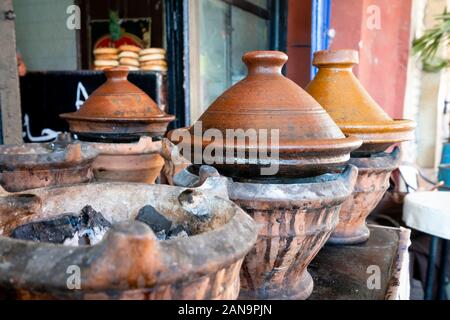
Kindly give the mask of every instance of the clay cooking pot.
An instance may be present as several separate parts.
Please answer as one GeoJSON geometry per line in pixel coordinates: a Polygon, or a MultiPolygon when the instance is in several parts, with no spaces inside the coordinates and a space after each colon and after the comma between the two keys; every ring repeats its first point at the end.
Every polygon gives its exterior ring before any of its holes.
{"type": "Polygon", "coordinates": [[[96,141],[115,142],[123,140],[130,141],[139,139],[140,136],[145,135],[153,137],[160,137],[164,135],[167,129],[169,122],[173,121],[175,117],[164,113],[150,97],[137,87],[128,81],[127,82],[128,69],[121,67],[109,69],[104,70],[107,80],[105,83],[92,93],[80,109],[75,112],[62,114],[59,116],[69,122],[71,132],[77,134],[81,140],[96,141]]]}

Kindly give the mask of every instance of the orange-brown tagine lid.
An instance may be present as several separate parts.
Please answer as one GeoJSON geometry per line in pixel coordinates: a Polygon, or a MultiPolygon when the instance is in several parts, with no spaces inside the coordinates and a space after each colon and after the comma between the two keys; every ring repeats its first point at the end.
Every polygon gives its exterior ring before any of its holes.
{"type": "Polygon", "coordinates": [[[338,50],[336,51],[319,51],[314,54],[313,64],[319,68],[317,75],[307,86],[306,91],[314,97],[331,116],[345,134],[356,136],[363,140],[363,144],[356,153],[371,153],[384,151],[390,146],[395,143],[414,139],[415,122],[408,120],[394,120],[375,102],[352,72],[352,66],[359,63],[358,52],[353,50],[338,50]]]}
{"type": "MultiPolygon", "coordinates": [[[[261,168],[276,164],[279,169],[274,176],[309,176],[328,172],[331,167],[345,163],[350,158],[350,152],[358,148],[362,143],[358,138],[345,136],[321,106],[308,94],[296,84],[282,75],[282,68],[289,58],[285,53],[274,51],[255,51],[244,54],[243,59],[248,69],[248,76],[223,93],[204,113],[189,131],[193,138],[190,142],[194,155],[220,143],[223,147],[224,163],[209,163],[226,175],[236,177],[261,176],[261,168]],[[256,132],[257,139],[230,139],[229,133],[230,129],[235,132],[256,132]],[[259,153],[267,142],[269,154],[272,148],[278,151],[278,156],[269,155],[270,160],[261,158],[259,153]],[[208,129],[214,129],[222,134],[223,141],[214,140],[206,134],[208,129]],[[273,129],[278,130],[278,144],[273,143],[271,131],[273,129]],[[266,130],[268,138],[264,139],[264,130],[266,130]],[[201,131],[197,129],[200,124],[201,131]]],[[[205,159],[203,151],[203,164],[205,159]]]]}
{"type": "Polygon", "coordinates": [[[81,139],[88,140],[102,141],[117,140],[127,140],[144,135],[155,137],[159,137],[164,135],[167,129],[169,122],[173,121],[175,117],[164,113],[150,97],[137,87],[127,80],[128,72],[128,68],[118,67],[116,68],[108,69],[104,71],[107,81],[91,94],[84,104],[78,111],[72,113],[60,114],[61,118],[66,119],[69,123],[71,132],[76,133],[81,139]]]}

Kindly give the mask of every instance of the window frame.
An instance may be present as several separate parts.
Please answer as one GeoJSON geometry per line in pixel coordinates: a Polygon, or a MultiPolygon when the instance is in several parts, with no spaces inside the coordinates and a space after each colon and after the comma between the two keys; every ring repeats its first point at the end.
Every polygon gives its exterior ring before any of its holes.
{"type": "MultiPolygon", "coordinates": [[[[192,51],[190,47],[190,43],[189,29],[190,0],[165,0],[166,37],[168,61],[170,66],[168,74],[168,86],[169,112],[175,115],[177,119],[171,126],[171,128],[177,128],[190,126],[191,120],[191,79],[190,64],[192,51]]],[[[288,0],[268,0],[268,5],[267,9],[258,6],[246,0],[219,0],[268,20],[269,25],[269,48],[272,50],[286,51],[287,20],[288,0]]]]}

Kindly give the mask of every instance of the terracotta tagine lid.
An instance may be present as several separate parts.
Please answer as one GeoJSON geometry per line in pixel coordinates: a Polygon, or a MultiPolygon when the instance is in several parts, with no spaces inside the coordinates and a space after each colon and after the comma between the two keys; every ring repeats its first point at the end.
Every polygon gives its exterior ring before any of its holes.
{"type": "Polygon", "coordinates": [[[319,68],[317,75],[310,83],[306,89],[327,111],[345,134],[356,136],[363,140],[363,144],[356,153],[369,153],[385,151],[390,146],[395,143],[414,139],[415,122],[408,120],[394,120],[378,105],[361,84],[352,71],[352,67],[359,62],[358,52],[353,50],[338,50],[336,51],[319,51],[314,54],[313,65],[319,68]]]}
{"type": "MultiPolygon", "coordinates": [[[[268,175],[262,172],[261,168],[276,165],[279,169],[275,175],[280,176],[308,176],[327,172],[329,168],[346,162],[350,156],[350,152],[361,146],[361,141],[354,137],[346,137],[321,106],[308,94],[296,84],[282,75],[282,68],[289,58],[285,53],[274,51],[255,51],[244,54],[243,59],[248,69],[248,76],[226,91],[208,108],[194,125],[189,128],[192,159],[193,165],[209,164],[215,167],[223,174],[234,177],[268,175]],[[235,139],[226,132],[231,129],[257,133],[258,140],[235,139]],[[208,158],[204,151],[210,150],[215,146],[222,148],[224,158],[222,163],[213,162],[218,154],[214,154],[214,159],[208,158]],[[279,145],[271,145],[271,129],[279,130],[279,145]],[[264,159],[259,153],[263,148],[266,140],[269,157],[264,159]],[[224,140],[216,139],[212,142],[208,134],[213,134],[220,132],[224,140]],[[278,156],[270,153],[272,147],[279,152],[278,156]],[[264,129],[267,130],[267,139],[262,135],[264,129]]],[[[176,138],[172,134],[171,139],[176,142],[181,142],[176,138]]]]}
{"type": "Polygon", "coordinates": [[[119,67],[104,70],[107,81],[92,93],[80,109],[77,112],[61,114],[61,118],[66,119],[69,123],[71,132],[76,133],[82,140],[115,142],[119,140],[138,140],[139,136],[145,135],[153,137],[160,137],[164,135],[167,129],[168,124],[176,118],[174,116],[165,114],[148,95],[127,80],[128,73],[128,69],[123,67],[119,67]]]}

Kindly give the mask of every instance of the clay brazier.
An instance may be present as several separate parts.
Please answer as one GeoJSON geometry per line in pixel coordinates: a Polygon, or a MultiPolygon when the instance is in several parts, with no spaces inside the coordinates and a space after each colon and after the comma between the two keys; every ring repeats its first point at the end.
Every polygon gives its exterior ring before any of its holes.
{"type": "Polygon", "coordinates": [[[319,68],[317,75],[306,88],[307,92],[311,94],[327,111],[345,133],[359,137],[363,142],[362,146],[357,150],[353,152],[349,163],[358,167],[359,173],[353,194],[343,205],[340,214],[340,221],[336,229],[331,236],[329,242],[335,244],[356,244],[366,241],[370,235],[369,230],[366,225],[366,218],[376,206],[389,186],[389,178],[391,173],[398,165],[398,149],[390,154],[383,152],[389,147],[396,143],[412,139],[414,135],[415,122],[408,120],[392,120],[371,97],[352,73],[352,67],[358,63],[358,53],[353,50],[338,50],[336,51],[319,51],[314,54],[313,64],[319,68]]]}
{"type": "Polygon", "coordinates": [[[164,113],[150,97],[137,87],[128,81],[127,82],[128,69],[123,67],[108,69],[104,71],[107,81],[92,93],[80,109],[77,112],[61,114],[60,117],[68,121],[71,132],[77,134],[81,140],[103,142],[136,141],[141,136],[161,137],[165,134],[168,125],[175,117],[164,113]]]}
{"type": "MultiPolygon", "coordinates": [[[[338,221],[338,213],[341,205],[351,192],[356,178],[356,168],[351,166],[339,174],[326,174],[338,169],[350,159],[350,152],[361,146],[361,141],[354,137],[346,137],[319,104],[302,89],[281,74],[281,70],[288,58],[283,52],[257,51],[245,54],[243,60],[249,69],[247,77],[222,94],[189,130],[192,138],[180,143],[180,152],[190,150],[195,156],[193,166],[174,177],[175,184],[188,185],[197,176],[198,183],[204,180],[202,174],[198,175],[202,164],[207,163],[219,171],[215,175],[221,174],[230,178],[228,185],[229,198],[241,206],[261,227],[256,245],[246,257],[241,272],[241,299],[305,299],[312,293],[313,281],[307,270],[307,266],[327,240],[338,221]],[[257,132],[262,129],[272,129],[278,132],[278,143],[271,142],[270,147],[278,152],[278,157],[267,159],[258,158],[258,152],[265,147],[264,141],[228,139],[227,135],[230,130],[245,132],[252,129],[257,132]],[[209,158],[201,157],[201,162],[195,162],[199,155],[203,156],[208,148],[221,142],[218,138],[212,142],[208,135],[208,129],[212,129],[226,137],[223,147],[225,158],[224,162],[211,162],[209,158]],[[271,175],[264,175],[260,169],[275,165],[280,169],[271,175]]],[[[171,133],[170,137],[185,137],[186,129],[171,133]]],[[[173,142],[181,142],[174,138],[173,142]]]]}
{"type": "Polygon", "coordinates": [[[98,153],[91,147],[82,145],[78,143],[61,144],[57,143],[33,143],[18,145],[4,145],[0,146],[0,184],[5,189],[11,192],[20,191],[42,187],[51,186],[76,184],[91,181],[93,177],[92,165],[98,153]]]}
{"type": "Polygon", "coordinates": [[[0,192],[0,253],[2,270],[0,274],[0,298],[21,299],[236,299],[239,291],[239,271],[244,257],[256,241],[256,228],[254,222],[239,207],[223,197],[224,182],[222,178],[211,178],[205,184],[205,188],[189,189],[160,185],[120,183],[95,183],[78,186],[36,189],[26,193],[12,193],[0,192]],[[100,211],[113,225],[100,242],[91,246],[69,246],[12,239],[7,236],[16,227],[25,223],[47,219],[64,212],[77,212],[87,204],[100,211]],[[168,219],[178,223],[186,223],[193,232],[193,236],[158,241],[153,232],[147,225],[134,220],[140,208],[150,204],[168,219]],[[81,288],[75,290],[67,284],[75,270],[79,270],[81,288]],[[196,204],[208,213],[208,219],[195,215],[196,204]],[[185,203],[185,199],[192,199],[193,203],[185,203]]]}
{"type": "MultiPolygon", "coordinates": [[[[352,193],[358,170],[352,166],[348,166],[342,174],[325,174],[311,178],[289,179],[282,179],[277,181],[251,180],[236,181],[228,179],[228,190],[229,198],[237,204],[249,214],[260,228],[256,244],[250,251],[244,260],[241,271],[241,286],[240,299],[307,299],[313,291],[313,281],[307,269],[309,264],[323,246],[338,223],[339,213],[342,204],[352,193]]],[[[214,168],[206,169],[202,166],[199,174],[195,172],[195,167],[191,167],[182,171],[173,178],[176,185],[191,186],[198,186],[210,176],[220,175],[214,168]]]]}
{"type": "Polygon", "coordinates": [[[368,240],[370,236],[370,231],[366,224],[366,219],[379,203],[389,186],[389,179],[393,170],[398,167],[399,159],[399,150],[397,147],[392,153],[377,153],[367,157],[356,158],[352,157],[348,163],[358,167],[358,175],[354,189],[351,195],[342,205],[339,215],[339,222],[327,243],[339,245],[361,243],[368,240]]]}

